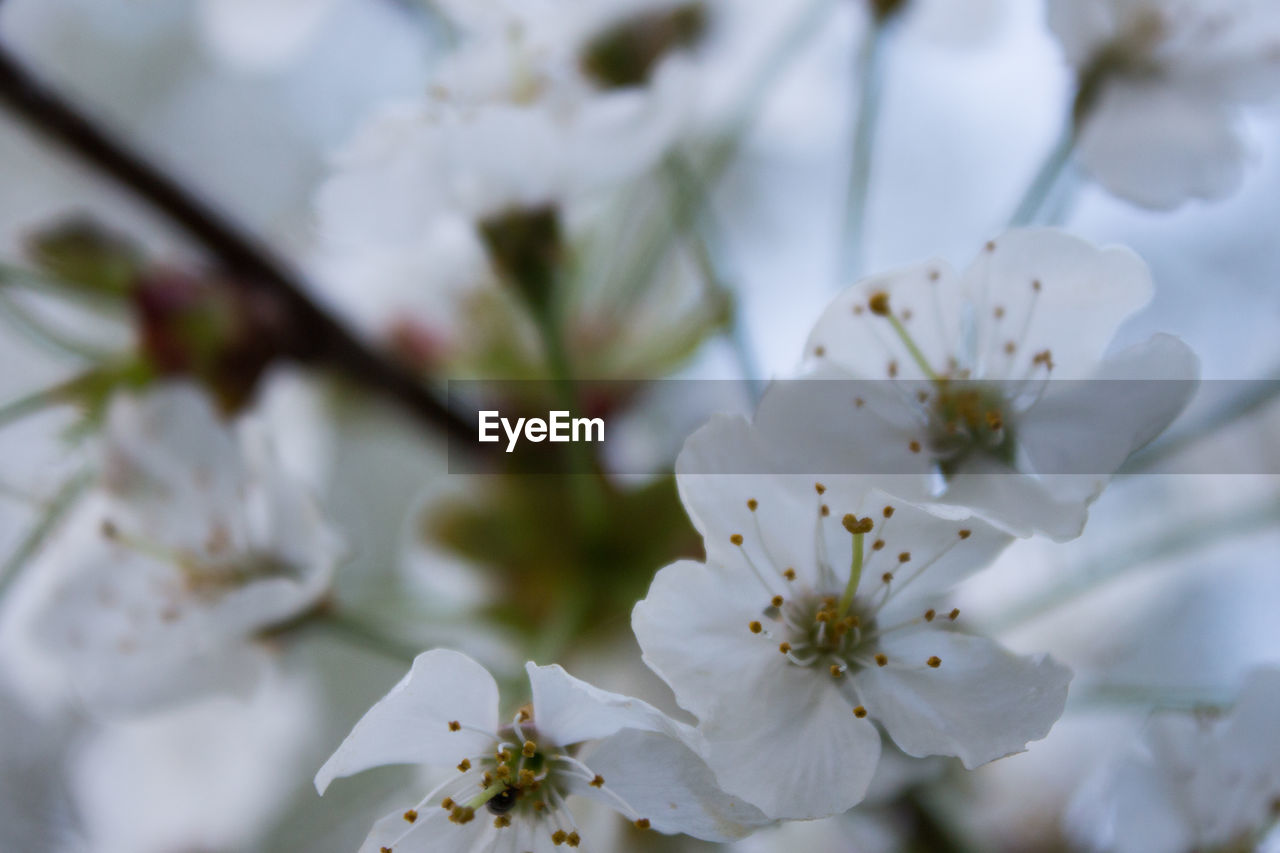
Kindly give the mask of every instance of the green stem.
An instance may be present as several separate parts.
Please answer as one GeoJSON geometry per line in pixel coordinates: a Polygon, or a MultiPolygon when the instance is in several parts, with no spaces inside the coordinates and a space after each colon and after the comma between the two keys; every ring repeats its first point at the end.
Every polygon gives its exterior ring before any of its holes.
{"type": "Polygon", "coordinates": [[[1075,123],[1067,122],[1024,194],[1009,222],[1010,227],[1019,227],[1033,224],[1059,181],[1072,155],[1076,140],[1075,123]]]}
{"type": "Polygon", "coordinates": [[[923,353],[901,321],[896,315],[889,313],[886,318],[922,372],[935,384],[941,384],[942,380],[930,365],[923,353]]]}
{"type": "Polygon", "coordinates": [[[864,539],[865,533],[853,533],[853,543],[850,576],[843,594],[840,600],[838,613],[842,616],[847,613],[853,601],[860,582],[864,558],[863,553],[864,539]]]}
{"type": "Polygon", "coordinates": [[[1219,689],[1178,686],[1171,687],[1143,685],[1099,683],[1072,687],[1069,703],[1073,709],[1082,709],[1112,707],[1137,707],[1148,710],[1173,710],[1184,711],[1207,710],[1228,710],[1233,704],[1235,699],[1219,689]]]}
{"type": "Polygon", "coordinates": [[[1155,533],[1110,553],[1109,558],[1096,563],[1091,572],[1075,572],[1068,575],[1071,579],[1007,612],[990,626],[992,632],[999,633],[1019,627],[1034,618],[1063,606],[1134,569],[1168,557],[1197,551],[1232,538],[1262,531],[1280,524],[1280,499],[1273,498],[1246,511],[1233,509],[1210,516],[1197,516],[1163,528],[1155,533]]]}
{"type": "Polygon", "coordinates": [[[844,287],[860,275],[863,258],[866,209],[873,160],[876,129],[878,123],[885,55],[885,23],[880,19],[868,24],[864,40],[855,57],[855,83],[857,95],[853,116],[851,157],[843,234],[839,286],[844,287]]]}
{"type": "Polygon", "coordinates": [[[723,333],[733,352],[738,365],[742,380],[753,404],[758,403],[763,391],[761,375],[745,326],[741,321],[741,313],[732,289],[719,273],[709,247],[705,231],[713,228],[709,223],[702,228],[694,228],[689,243],[708,299],[730,307],[722,327],[723,333]]]}
{"type": "Polygon", "coordinates": [[[0,597],[2,597],[19,574],[21,569],[37,553],[87,488],[94,478],[89,472],[82,472],[64,483],[48,504],[44,514],[23,538],[17,547],[0,568],[0,597]]]}

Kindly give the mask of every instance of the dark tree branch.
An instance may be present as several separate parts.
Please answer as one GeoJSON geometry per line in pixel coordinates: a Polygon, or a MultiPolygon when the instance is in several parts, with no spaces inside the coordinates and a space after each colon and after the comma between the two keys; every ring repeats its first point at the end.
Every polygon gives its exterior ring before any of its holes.
{"type": "Polygon", "coordinates": [[[364,388],[376,391],[395,401],[421,421],[451,437],[473,443],[474,429],[428,392],[416,376],[370,349],[308,296],[297,274],[218,212],[147,161],[29,73],[7,48],[0,44],[0,103],[41,133],[69,150],[90,166],[128,189],[200,243],[225,271],[237,277],[248,288],[263,292],[283,305],[297,333],[291,336],[290,356],[302,362],[324,365],[364,388]]]}

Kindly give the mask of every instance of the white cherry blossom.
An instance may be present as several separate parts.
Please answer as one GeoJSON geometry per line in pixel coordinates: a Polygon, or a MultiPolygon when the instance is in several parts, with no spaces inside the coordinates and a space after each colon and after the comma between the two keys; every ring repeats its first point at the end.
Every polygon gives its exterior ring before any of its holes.
{"type": "Polygon", "coordinates": [[[567,674],[560,666],[526,665],[532,698],[509,718],[500,716],[498,684],[482,666],[460,652],[438,649],[417,656],[409,673],[363,717],[314,779],[322,795],[334,779],[387,764],[417,764],[452,770],[445,781],[414,804],[377,822],[360,853],[435,853],[552,850],[562,845],[577,847],[585,842],[565,802],[571,794],[589,798],[620,812],[639,827],[721,841],[742,836],[768,822],[758,810],[716,789],[711,773],[695,752],[696,733],[640,700],[600,690],[567,674]]]}
{"type": "Polygon", "coordinates": [[[990,242],[962,275],[938,260],[862,280],[836,299],[818,321],[808,341],[805,379],[846,380],[838,385],[806,381],[777,383],[763,399],[753,425],[790,471],[880,474],[892,478],[891,491],[908,499],[966,507],[1019,536],[1040,533],[1061,541],[1080,535],[1091,503],[1128,456],[1158,435],[1183,409],[1195,389],[1199,368],[1194,354],[1179,340],[1165,334],[1111,355],[1107,348],[1121,323],[1150,299],[1153,287],[1147,266],[1127,248],[1099,248],[1054,229],[1013,230],[990,242]]]}
{"type": "MultiPolygon", "coordinates": [[[[1224,714],[1209,712],[1188,713],[1166,712],[1151,718],[1142,744],[1100,768],[1080,789],[1067,814],[1067,831],[1085,849],[1110,853],[1213,853],[1261,850],[1263,841],[1280,823],[1280,729],[1276,724],[1276,710],[1280,705],[1280,670],[1262,668],[1249,676],[1233,709],[1224,714]]],[[[1270,844],[1280,844],[1280,837],[1271,837],[1270,844]]]]}
{"type": "Polygon", "coordinates": [[[102,436],[100,480],[28,573],[33,582],[22,610],[33,645],[65,673],[74,689],[96,710],[141,710],[223,689],[244,689],[256,683],[265,650],[253,640],[260,633],[303,613],[326,594],[342,549],[308,492],[282,474],[265,437],[252,421],[226,425],[203,392],[191,386],[173,384],[114,401],[102,436]]]}
{"type": "Polygon", "coordinates": [[[1045,656],[1019,657],[988,639],[960,631],[960,613],[945,602],[944,594],[967,575],[983,568],[1011,538],[966,513],[938,514],[881,493],[861,478],[833,477],[819,481],[791,474],[709,474],[730,460],[769,453],[743,418],[720,416],[690,438],[676,466],[681,497],[706,546],[707,562],[680,561],[661,570],[633,614],[633,626],[647,664],[672,687],[680,704],[696,716],[707,743],[707,759],[724,789],[753,803],[770,817],[805,819],[840,814],[863,799],[878,764],[882,729],[906,755],[956,755],[970,768],[1024,749],[1028,742],[1044,737],[1063,709],[1070,672],[1045,656]]]}
{"type": "Polygon", "coordinates": [[[1168,210],[1192,198],[1218,199],[1235,190],[1242,178],[1247,153],[1238,128],[1242,107],[1280,97],[1280,17],[1268,0],[1049,0],[1049,20],[1079,78],[1081,90],[1077,110],[1077,154],[1082,166],[1111,193],[1146,207],[1168,210]]]}

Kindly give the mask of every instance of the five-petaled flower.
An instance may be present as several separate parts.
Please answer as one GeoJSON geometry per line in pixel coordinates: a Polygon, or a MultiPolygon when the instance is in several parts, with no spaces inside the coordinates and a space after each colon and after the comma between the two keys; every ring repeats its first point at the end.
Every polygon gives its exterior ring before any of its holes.
{"type": "Polygon", "coordinates": [[[721,841],[742,836],[768,821],[758,810],[720,791],[696,751],[697,733],[642,701],[600,690],[567,674],[561,667],[526,665],[533,700],[504,721],[499,715],[499,690],[492,676],[475,661],[457,652],[437,649],[419,655],[403,680],[370,709],[315,777],[321,794],[334,779],[380,765],[406,763],[452,768],[444,782],[412,805],[377,822],[360,853],[453,853],[457,851],[546,851],[562,845],[577,847],[583,840],[565,801],[574,794],[598,801],[626,816],[639,827],[721,841]]]}
{"type": "Polygon", "coordinates": [[[242,689],[254,684],[261,668],[263,647],[253,642],[259,634],[288,621],[321,602],[344,550],[307,489],[285,474],[258,421],[246,417],[228,426],[202,391],[190,385],[168,383],[138,396],[122,395],[113,402],[102,438],[100,480],[32,568],[32,583],[21,608],[38,651],[49,656],[91,707],[138,711],[222,689],[242,689]]]}
{"type": "Polygon", "coordinates": [[[1198,360],[1182,341],[1164,334],[1115,354],[1103,355],[1121,323],[1149,300],[1153,287],[1147,266],[1127,248],[1100,249],[1054,229],[1014,230],[989,243],[962,276],[938,260],[860,281],[836,299],[817,322],[808,342],[809,369],[801,378],[845,382],[777,382],[762,401],[754,421],[780,471],[878,475],[888,490],[909,500],[932,501],[967,508],[1019,536],[1040,533],[1061,541],[1081,534],[1089,506],[1128,457],[1160,433],[1180,413],[1196,387],[1198,360]]]}
{"type": "Polygon", "coordinates": [[[682,500],[704,539],[708,562],[680,561],[661,570],[633,614],[633,626],[647,664],[672,687],[680,704],[698,717],[708,761],[724,789],[753,803],[770,817],[805,819],[841,813],[862,800],[878,763],[882,729],[908,756],[958,755],[969,768],[1024,749],[1027,742],[1044,737],[1063,710],[1070,672],[1047,656],[1019,657],[992,641],[956,630],[959,613],[942,598],[955,583],[986,565],[1011,539],[978,519],[958,513],[939,515],[871,488],[862,478],[835,477],[819,482],[799,476],[702,473],[726,457],[763,452],[745,420],[722,415],[690,438],[676,466],[682,500]]]}

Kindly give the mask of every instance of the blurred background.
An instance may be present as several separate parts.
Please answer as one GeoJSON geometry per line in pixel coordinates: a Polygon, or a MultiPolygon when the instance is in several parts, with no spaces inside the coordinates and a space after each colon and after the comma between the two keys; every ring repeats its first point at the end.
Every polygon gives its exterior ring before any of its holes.
{"type": "MultiPolygon", "coordinates": [[[[639,70],[643,93],[602,55],[596,86],[622,90],[601,106],[555,64],[629,16],[672,12],[674,3],[433,3],[428,0],[2,0],[5,108],[0,109],[0,399],[5,402],[0,449],[0,852],[186,853],[357,850],[374,820],[427,790],[414,768],[375,770],[316,797],[312,776],[367,708],[403,675],[414,652],[440,645],[484,661],[517,704],[523,661],[559,662],[576,675],[679,713],[667,688],[641,664],[628,616],[658,568],[701,547],[675,495],[670,463],[706,408],[674,393],[579,401],[623,424],[622,459],[586,459],[593,488],[497,465],[486,475],[449,474],[447,379],[725,379],[725,407],[749,412],[756,381],[792,375],[820,311],[852,277],[938,256],[961,268],[1005,225],[1070,118],[1078,79],[1036,0],[915,0],[902,4],[754,0],[708,5],[706,20],[665,19],[625,59],[670,49],[677,61],[639,70]],[[204,386],[227,417],[251,417],[270,437],[281,470],[311,493],[342,547],[320,617],[262,632],[253,683],[124,712],[98,706],[30,635],[41,583],[77,480],[93,470],[105,411],[114,397],[175,376],[204,386]],[[243,264],[220,235],[196,229],[137,174],[121,179],[106,149],[16,96],[30,80],[227,223],[278,266],[243,264]],[[546,98],[553,129],[514,120],[491,146],[468,109],[546,98]],[[536,227],[555,229],[553,261],[574,257],[552,310],[538,274],[546,258],[520,243],[536,227]],[[231,318],[195,346],[190,326],[166,325],[169,295],[231,318]],[[867,149],[854,260],[850,260],[850,173],[867,149]],[[500,220],[511,203],[556,220],[500,220]]],[[[1063,811],[1085,778],[1141,730],[1152,708],[1229,703],[1248,670],[1280,660],[1280,480],[1264,474],[1122,474],[1094,507],[1085,536],[1066,544],[1022,540],[962,592],[961,606],[1019,652],[1049,650],[1077,672],[1067,713],[1043,743],[979,770],[903,759],[903,779],[847,816],[762,831],[731,849],[1068,851],[1063,811]]],[[[1117,348],[1168,331],[1196,350],[1207,379],[1280,379],[1280,116],[1265,106],[1240,113],[1243,181],[1225,197],[1152,211],[1115,196],[1068,164],[1040,218],[1100,243],[1130,245],[1153,268],[1156,298],[1121,330],[1117,348]]],[[[1278,409],[1266,395],[1220,424],[1213,404],[1197,400],[1172,430],[1178,454],[1261,461],[1257,471],[1276,470],[1278,409]]],[[[711,850],[715,845],[637,833],[586,806],[576,810],[596,850],[711,850]]]]}

